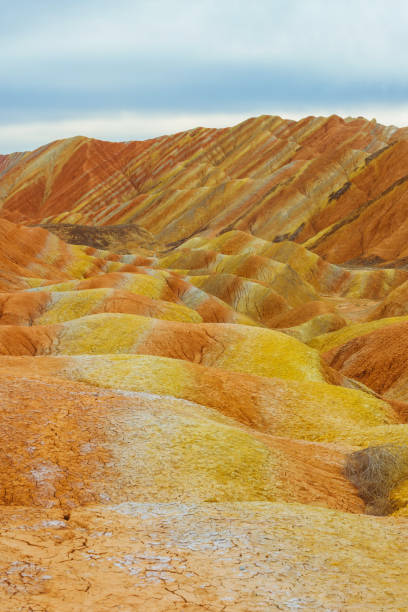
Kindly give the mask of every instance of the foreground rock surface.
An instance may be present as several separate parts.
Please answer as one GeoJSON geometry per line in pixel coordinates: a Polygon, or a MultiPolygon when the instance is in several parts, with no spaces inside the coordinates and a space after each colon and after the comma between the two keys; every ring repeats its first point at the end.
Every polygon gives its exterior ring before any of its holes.
{"type": "Polygon", "coordinates": [[[301,505],[253,502],[226,504],[155,504],[125,503],[114,506],[90,506],[72,511],[68,521],[58,512],[10,507],[1,514],[0,559],[2,591],[0,598],[1,608],[7,612],[30,609],[51,612],[89,610],[209,611],[330,610],[406,610],[406,584],[401,578],[408,570],[404,542],[407,520],[389,520],[355,516],[301,505]]]}

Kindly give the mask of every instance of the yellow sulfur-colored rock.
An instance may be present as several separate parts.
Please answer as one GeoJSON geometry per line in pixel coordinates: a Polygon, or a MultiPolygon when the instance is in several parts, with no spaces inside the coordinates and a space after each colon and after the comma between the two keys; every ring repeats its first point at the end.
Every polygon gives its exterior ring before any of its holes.
{"type": "MultiPolygon", "coordinates": [[[[270,377],[275,376],[286,379],[317,381],[322,383],[326,380],[328,368],[322,362],[318,352],[282,332],[255,327],[226,324],[222,325],[206,323],[195,324],[166,321],[135,315],[107,313],[86,316],[57,325],[41,326],[19,330],[20,336],[36,346],[37,338],[45,337],[52,341],[52,347],[48,342],[46,350],[39,346],[34,350],[38,354],[83,354],[130,353],[160,355],[218,367],[223,369],[270,377]]],[[[2,354],[23,354],[21,346],[15,343],[15,329],[11,326],[2,326],[0,330],[0,340],[3,345],[2,354]]]]}

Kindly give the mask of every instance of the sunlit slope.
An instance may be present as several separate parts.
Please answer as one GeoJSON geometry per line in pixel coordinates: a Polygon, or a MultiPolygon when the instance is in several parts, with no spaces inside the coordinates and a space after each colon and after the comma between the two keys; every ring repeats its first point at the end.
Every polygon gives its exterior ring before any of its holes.
{"type": "Polygon", "coordinates": [[[297,501],[361,513],[363,505],[355,490],[340,471],[345,459],[344,449],[276,437],[260,432],[213,407],[161,394],[104,391],[82,384],[55,377],[58,367],[70,367],[72,360],[56,359],[37,363],[28,360],[3,361],[1,377],[2,383],[1,448],[11,453],[2,477],[1,504],[70,509],[78,505],[89,503],[121,503],[127,501],[160,502],[272,501],[276,500],[297,501]],[[291,485],[287,483],[287,474],[291,473],[291,485]]]}
{"type": "Polygon", "coordinates": [[[286,334],[257,327],[227,324],[187,323],[160,320],[137,315],[104,313],[77,318],[58,325],[37,325],[33,327],[23,327],[4,325],[0,327],[0,353],[12,355],[33,354],[95,354],[122,353],[149,354],[180,359],[212,366],[266,376],[279,376],[283,378],[301,378],[306,380],[323,381],[330,378],[330,372],[326,372],[318,352],[286,334]]]}
{"type": "Polygon", "coordinates": [[[31,292],[0,293],[0,325],[43,325],[63,322],[92,314],[103,313],[122,313],[142,315],[155,318],[191,322],[202,322],[202,317],[195,311],[181,304],[150,297],[142,294],[135,294],[129,291],[109,288],[97,288],[78,291],[50,291],[42,290],[31,292]]]}
{"type": "Polygon", "coordinates": [[[261,376],[192,363],[184,360],[147,355],[110,354],[50,357],[20,357],[3,359],[4,366],[18,370],[25,366],[29,372],[56,376],[73,381],[79,381],[108,389],[135,392],[145,392],[169,398],[174,397],[212,408],[226,416],[261,433],[300,440],[326,442],[341,441],[363,446],[369,432],[387,425],[391,426],[401,422],[399,415],[385,402],[361,390],[320,382],[306,380],[299,372],[297,378],[288,379],[261,376]]]}

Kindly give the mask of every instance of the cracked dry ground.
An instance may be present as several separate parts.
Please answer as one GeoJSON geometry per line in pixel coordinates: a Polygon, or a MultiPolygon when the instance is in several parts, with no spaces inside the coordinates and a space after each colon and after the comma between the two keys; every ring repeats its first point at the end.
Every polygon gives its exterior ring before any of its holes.
{"type": "Polygon", "coordinates": [[[243,612],[303,610],[333,612],[408,611],[408,469],[401,458],[382,498],[365,497],[345,476],[350,454],[363,450],[365,459],[379,447],[408,449],[408,279],[405,223],[408,132],[358,119],[312,118],[296,122],[262,116],[226,130],[197,130],[140,143],[105,143],[84,138],[61,140],[33,152],[0,157],[0,372],[0,612],[177,611],[243,612]],[[51,229],[27,227],[38,222],[51,229]]]}

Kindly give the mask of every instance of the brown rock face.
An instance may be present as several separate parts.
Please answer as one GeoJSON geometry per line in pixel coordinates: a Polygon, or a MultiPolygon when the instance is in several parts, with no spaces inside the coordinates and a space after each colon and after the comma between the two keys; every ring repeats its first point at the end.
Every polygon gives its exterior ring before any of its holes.
{"type": "Polygon", "coordinates": [[[308,117],[298,122],[263,116],[223,130],[197,129],[144,142],[110,143],[81,137],[58,141],[31,152],[0,156],[0,456],[0,611],[57,612],[128,610],[241,612],[271,610],[406,610],[408,483],[408,282],[405,205],[408,170],[408,132],[359,119],[308,117]]]}
{"type": "Polygon", "coordinates": [[[64,224],[45,224],[41,227],[48,230],[70,244],[86,245],[99,249],[105,249],[117,253],[127,253],[136,249],[141,250],[146,248],[146,252],[151,252],[155,246],[153,236],[148,232],[139,226],[134,224],[130,224],[107,226],[97,226],[87,225],[83,226],[75,224],[64,224]]]}

